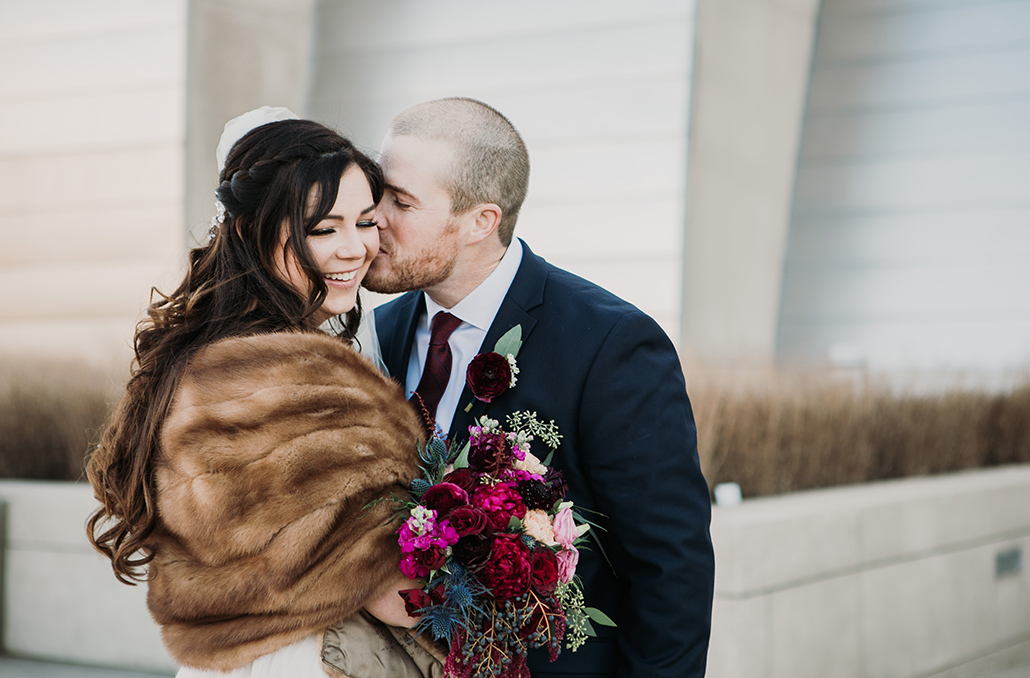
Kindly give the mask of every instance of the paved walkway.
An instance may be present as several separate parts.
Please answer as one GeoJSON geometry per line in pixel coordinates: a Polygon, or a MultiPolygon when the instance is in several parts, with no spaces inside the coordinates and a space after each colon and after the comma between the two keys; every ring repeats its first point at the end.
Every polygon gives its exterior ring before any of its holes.
{"type": "MultiPolygon", "coordinates": [[[[173,674],[157,674],[76,666],[67,664],[51,663],[19,659],[0,656],[0,678],[167,678],[173,674]]],[[[1030,678],[1030,666],[1002,671],[984,676],[981,678],[1030,678]]]]}
{"type": "Polygon", "coordinates": [[[0,656],[0,678],[167,678],[173,674],[158,674],[78,666],[66,664],[42,662],[0,656]]]}

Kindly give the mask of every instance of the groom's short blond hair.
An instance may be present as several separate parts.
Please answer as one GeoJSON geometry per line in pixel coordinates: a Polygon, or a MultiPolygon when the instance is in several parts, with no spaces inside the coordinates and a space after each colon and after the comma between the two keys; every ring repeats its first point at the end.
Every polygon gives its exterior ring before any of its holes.
{"type": "Polygon", "coordinates": [[[519,133],[507,118],[487,104],[471,98],[447,98],[419,104],[404,111],[391,123],[390,133],[395,136],[411,136],[431,140],[442,140],[451,144],[455,151],[452,166],[446,176],[440,179],[450,194],[452,214],[462,214],[480,204],[491,203],[499,205],[502,214],[498,234],[503,245],[510,245],[518,215],[528,190],[529,168],[528,151],[519,133]]]}

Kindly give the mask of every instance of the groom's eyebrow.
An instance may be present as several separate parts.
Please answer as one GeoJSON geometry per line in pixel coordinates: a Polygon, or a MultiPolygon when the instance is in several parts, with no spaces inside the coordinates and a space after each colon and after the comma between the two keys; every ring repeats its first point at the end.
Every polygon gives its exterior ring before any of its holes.
{"type": "Polygon", "coordinates": [[[412,200],[416,199],[416,196],[401,187],[388,183],[384,186],[388,189],[394,192],[412,200]]]}

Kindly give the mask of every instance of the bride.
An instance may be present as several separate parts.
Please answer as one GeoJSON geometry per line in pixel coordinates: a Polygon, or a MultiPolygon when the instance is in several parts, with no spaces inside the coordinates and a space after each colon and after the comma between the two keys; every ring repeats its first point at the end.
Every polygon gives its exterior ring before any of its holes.
{"type": "MultiPolygon", "coordinates": [[[[87,523],[90,542],[111,560],[116,578],[124,582],[147,581],[148,606],[182,678],[211,675],[260,678],[346,675],[355,678],[440,675],[439,655],[428,644],[409,642],[404,628],[412,624],[396,591],[412,585],[397,569],[400,553],[390,520],[391,504],[374,500],[402,494],[418,472],[417,444],[422,436],[420,422],[396,385],[351,347],[361,315],[357,289],[380,245],[374,212],[384,189],[379,167],[332,130],[311,121],[284,119],[256,126],[230,145],[216,194],[223,209],[207,243],[191,251],[186,276],[174,293],[156,296],[136,333],[134,371],[86,470],[100,506],[87,523]],[[335,317],[339,337],[317,331],[335,317]]],[[[253,115],[236,126],[253,127],[253,115]]]]}

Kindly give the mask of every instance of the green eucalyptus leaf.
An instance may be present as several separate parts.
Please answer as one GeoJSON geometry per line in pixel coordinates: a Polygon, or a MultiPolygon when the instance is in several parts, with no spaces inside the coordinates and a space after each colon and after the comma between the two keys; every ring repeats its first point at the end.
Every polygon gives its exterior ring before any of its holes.
{"type": "Polygon", "coordinates": [[[463,468],[467,468],[469,464],[468,459],[470,448],[470,443],[466,442],[461,451],[458,455],[454,462],[453,467],[455,470],[463,468]]]}
{"type": "Polygon", "coordinates": [[[601,625],[615,627],[616,625],[614,621],[599,609],[590,607],[584,607],[583,610],[588,617],[601,625]]]}
{"type": "Polygon", "coordinates": [[[495,344],[494,351],[504,357],[510,354],[516,358],[522,344],[522,332],[521,325],[516,325],[504,334],[495,344]]]}

